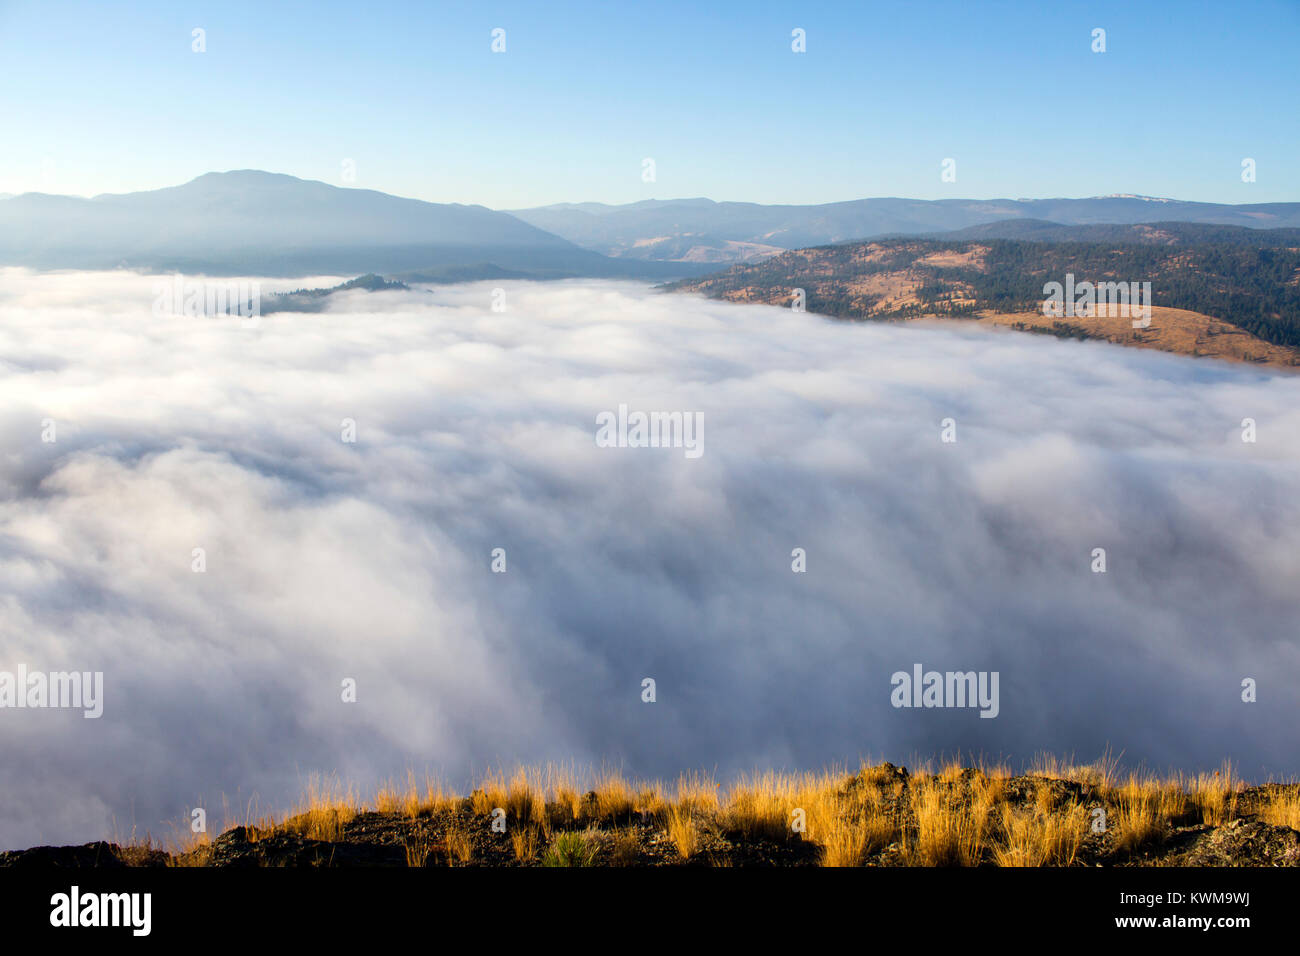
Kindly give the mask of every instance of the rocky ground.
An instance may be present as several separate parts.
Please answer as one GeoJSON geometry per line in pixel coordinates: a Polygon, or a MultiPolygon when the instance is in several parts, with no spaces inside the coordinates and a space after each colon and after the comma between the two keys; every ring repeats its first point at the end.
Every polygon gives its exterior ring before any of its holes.
{"type": "MultiPolygon", "coordinates": [[[[623,866],[814,866],[823,864],[823,847],[799,833],[767,836],[743,833],[726,813],[698,809],[694,814],[695,847],[684,859],[662,813],[632,810],[599,819],[595,792],[584,797],[590,813],[578,813],[574,826],[541,832],[522,854],[512,834],[492,831],[492,814],[476,812],[473,797],[411,813],[363,811],[340,823],[329,840],[304,835],[312,829],[291,818],[272,828],[237,826],[188,851],[173,853],[154,848],[97,842],[79,846],[43,847],[0,853],[0,867],[82,867],[171,866],[256,867],[474,866],[495,867],[546,865],[623,866]]],[[[1258,819],[1261,810],[1280,794],[1295,794],[1300,785],[1271,784],[1237,790],[1222,824],[1206,824],[1204,810],[1189,802],[1175,818],[1162,819],[1149,836],[1137,842],[1123,840],[1118,826],[1101,833],[1087,833],[1071,863],[1077,866],[1180,866],[1247,867],[1300,866],[1300,831],[1258,819]]],[[[868,784],[883,796],[882,818],[892,821],[894,837],[862,854],[862,866],[914,866],[908,845],[916,840],[915,807],[908,794],[915,782],[906,769],[887,765],[846,778],[843,793],[868,784]]],[[[1024,774],[1003,781],[996,805],[1023,808],[1054,806],[1104,807],[1111,819],[1119,819],[1116,791],[1077,781],[1024,774]]],[[[988,780],[975,770],[966,770],[945,785],[955,805],[971,799],[977,785],[988,780]]],[[[978,865],[993,865],[992,840],[978,855],[978,865]]]]}

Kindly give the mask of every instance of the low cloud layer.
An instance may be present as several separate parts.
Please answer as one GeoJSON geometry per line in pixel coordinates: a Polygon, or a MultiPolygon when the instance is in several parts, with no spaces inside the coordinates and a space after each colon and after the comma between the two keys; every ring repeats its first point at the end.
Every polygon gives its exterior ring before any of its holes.
{"type": "Polygon", "coordinates": [[[267,315],[254,330],[235,320],[153,316],[153,279],[119,274],[34,275],[10,269],[0,274],[0,669],[104,671],[103,717],[62,710],[0,710],[0,847],[77,841],[182,823],[192,806],[285,808],[310,772],[335,772],[367,791],[384,778],[429,769],[458,787],[491,765],[559,760],[649,776],[893,759],[961,750],[1021,763],[1046,750],[1090,760],[1108,746],[1154,768],[1209,769],[1228,757],[1250,778],[1297,771],[1300,704],[1300,378],[1158,354],[970,328],[840,324],[775,308],[724,304],[611,282],[507,285],[505,312],[491,310],[493,283],[342,297],[323,315],[267,315]],[[999,672],[1000,711],[891,707],[892,673],[925,669],[999,672]],[[678,448],[597,447],[597,415],[620,408],[702,414],[704,454],[690,459],[678,448]],[[1258,702],[1242,703],[1242,679],[1258,681],[1258,702]],[[357,680],[357,703],[340,701],[344,678],[357,680]],[[792,573],[792,549],[806,550],[807,573],[792,573]],[[1256,420],[1257,442],[1241,441],[1243,418],[1256,420]],[[494,548],[505,549],[507,573],[491,572],[494,548]],[[1092,572],[1094,548],[1106,549],[1107,573],[1092,572]],[[641,701],[645,677],[656,680],[657,702],[641,701]],[[192,572],[193,548],[205,549],[206,573],[192,572]],[[341,441],[343,419],[356,421],[356,443],[341,441]],[[943,419],[955,420],[957,441],[941,442],[943,419]]]}

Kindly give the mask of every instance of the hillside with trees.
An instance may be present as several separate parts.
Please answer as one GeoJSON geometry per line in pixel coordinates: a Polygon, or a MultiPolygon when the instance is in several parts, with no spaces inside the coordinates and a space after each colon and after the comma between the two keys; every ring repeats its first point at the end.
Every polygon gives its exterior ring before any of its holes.
{"type": "MultiPolygon", "coordinates": [[[[1073,276],[1075,282],[1150,283],[1151,305],[1158,310],[1177,310],[1213,319],[1300,356],[1300,230],[1254,230],[1166,223],[1141,226],[1084,227],[1080,232],[1107,230],[1117,236],[1114,241],[940,238],[899,238],[796,250],[757,263],[738,265],[712,276],[673,283],[665,288],[732,300],[790,305],[796,288],[804,290],[807,311],[849,319],[909,319],[927,316],[958,318],[1024,314],[1044,315],[1045,285],[1073,276]]],[[[1103,334],[1091,335],[1087,317],[1072,319],[1071,335],[1112,338],[1103,334]]]]}

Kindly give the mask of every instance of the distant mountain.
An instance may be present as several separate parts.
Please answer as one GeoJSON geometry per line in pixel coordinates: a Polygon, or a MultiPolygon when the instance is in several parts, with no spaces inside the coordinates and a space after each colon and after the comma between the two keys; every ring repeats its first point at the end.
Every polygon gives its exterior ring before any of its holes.
{"type": "Polygon", "coordinates": [[[707,199],[649,200],[615,207],[596,203],[564,204],[513,211],[519,219],[601,254],[623,258],[665,261],[748,261],[791,249],[891,235],[935,234],[1006,221],[1029,220],[1064,225],[1186,222],[1258,228],[1300,227],[1300,203],[1232,205],[1117,195],[1082,199],[915,200],[896,198],[866,199],[820,205],[769,205],[712,201],[707,199]]]}
{"type": "Polygon", "coordinates": [[[395,277],[397,280],[413,284],[449,284],[468,281],[496,279],[525,279],[530,277],[528,273],[503,268],[491,263],[478,263],[465,265],[450,265],[401,273],[395,277]]]}
{"type": "Polygon", "coordinates": [[[893,235],[932,235],[968,229],[967,237],[1065,240],[1068,227],[1098,227],[1089,240],[1142,241],[1115,229],[1136,224],[1184,223],[1245,228],[1300,228],[1300,203],[1226,205],[1128,196],[1033,200],[948,200],[870,199],[810,206],[717,202],[707,199],[651,200],[620,206],[591,203],[568,203],[508,213],[476,205],[438,204],[252,170],[206,174],[183,185],[144,192],[86,198],[27,193],[0,200],[0,265],[77,269],[129,268],[141,271],[282,276],[379,273],[428,282],[468,281],[473,279],[590,277],[668,279],[700,276],[723,264],[764,259],[788,250],[893,235]]]}
{"type": "Polygon", "coordinates": [[[1132,224],[1067,225],[1040,220],[1023,219],[983,224],[925,237],[949,240],[970,239],[1014,239],[1044,242],[1132,243],[1162,245],[1196,245],[1208,243],[1275,248],[1300,248],[1300,228],[1260,228],[1187,222],[1151,222],[1132,224]]]}
{"type": "Polygon", "coordinates": [[[502,271],[539,278],[577,276],[664,278],[698,273],[689,266],[611,260],[504,213],[477,206],[429,203],[368,190],[346,189],[284,175],[247,170],[203,175],[184,185],[145,192],[84,198],[28,193],[0,202],[0,265],[85,269],[122,268],[227,275],[241,274],[272,275],[387,273],[423,269],[453,269],[472,279],[475,271],[502,271]]]}

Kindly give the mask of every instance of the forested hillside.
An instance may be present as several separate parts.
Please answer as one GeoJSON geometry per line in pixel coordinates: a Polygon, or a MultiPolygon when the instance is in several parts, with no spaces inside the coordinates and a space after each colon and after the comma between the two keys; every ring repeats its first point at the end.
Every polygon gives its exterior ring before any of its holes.
{"type": "Polygon", "coordinates": [[[791,302],[794,288],[804,289],[807,310],[847,318],[910,318],[929,315],[960,317],[986,313],[1042,312],[1047,282],[1065,282],[1068,273],[1077,281],[1151,283],[1152,306],[1194,312],[1220,319],[1269,343],[1300,348],[1300,235],[1294,230],[1239,230],[1222,227],[1182,227],[1163,224],[1140,227],[1120,227],[1124,241],[1045,241],[1002,239],[892,239],[798,250],[701,279],[684,280],[667,287],[741,301],[791,302]]]}

